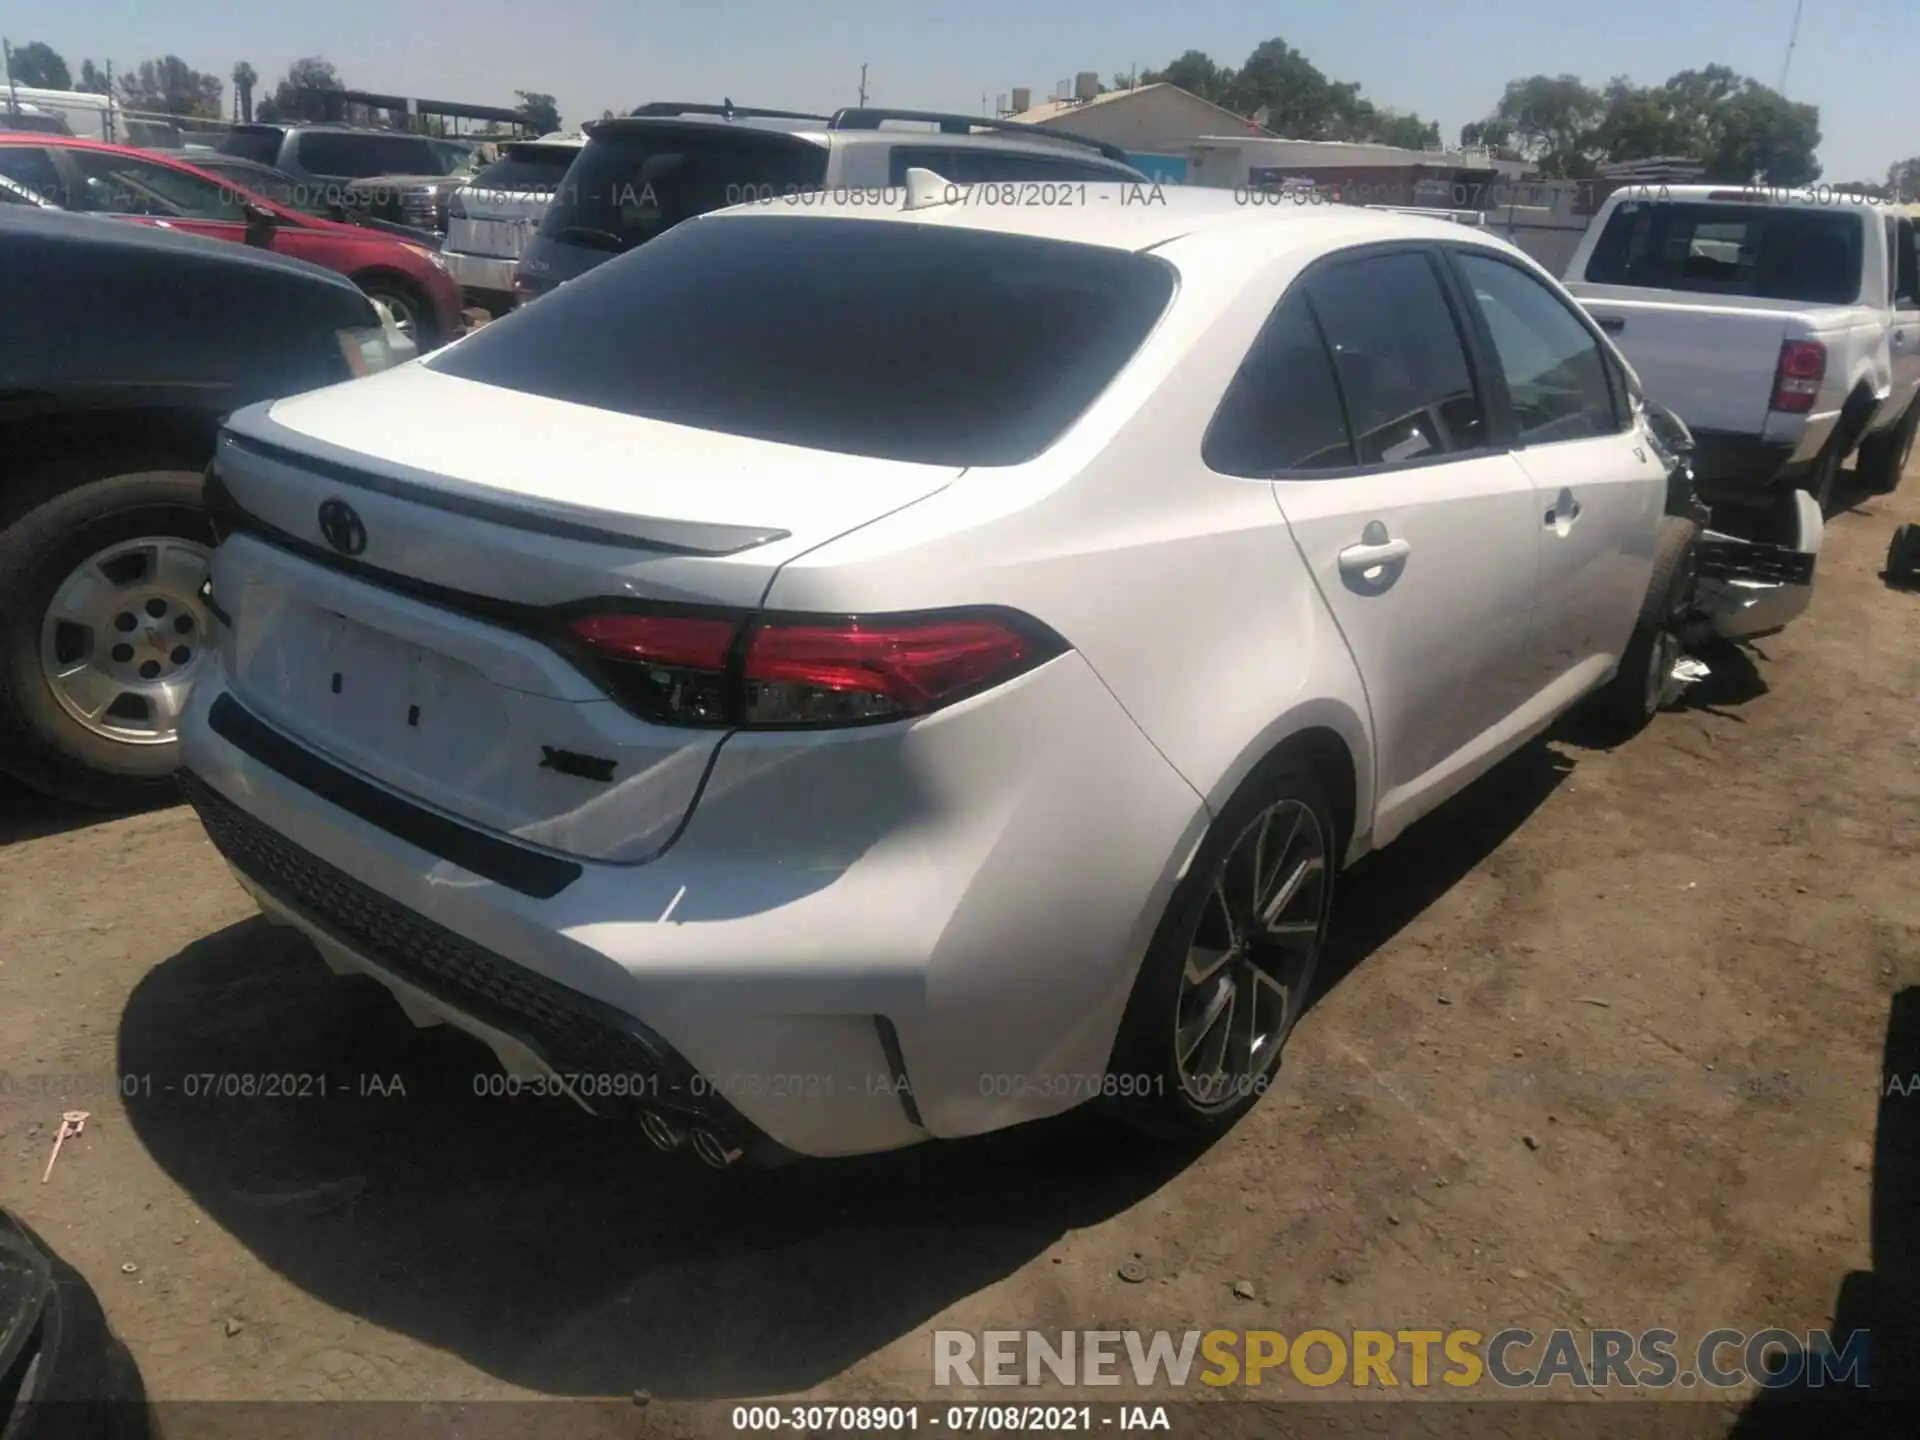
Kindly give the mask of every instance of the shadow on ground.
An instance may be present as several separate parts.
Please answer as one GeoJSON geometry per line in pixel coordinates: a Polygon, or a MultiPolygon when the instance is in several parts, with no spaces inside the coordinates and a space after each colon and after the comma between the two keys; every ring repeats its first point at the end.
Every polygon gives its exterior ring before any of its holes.
{"type": "MultiPolygon", "coordinates": [[[[1142,1142],[1090,1112],[969,1141],[851,1162],[800,1162],[778,1171],[710,1174],[689,1159],[658,1157],[635,1132],[584,1116],[562,1102],[481,1097],[475,1086],[496,1074],[491,1055],[453,1030],[416,1030],[372,981],[336,979],[294,934],[252,919],[200,940],[148,974],[129,999],[118,1036],[120,1073],[151,1078],[151,1091],[128,1099],[129,1118],[150,1153],[208,1214],[280,1274],[329,1305],[455,1353],[494,1376],[552,1395],[624,1395],[641,1386],[664,1400],[785,1394],[818,1384],[1036,1258],[1067,1232],[1097,1224],[1152,1194],[1196,1157],[1142,1142]],[[326,1076],[296,1099],[189,1099],[190,1075],[326,1076]]],[[[1572,762],[1537,744],[1361,868],[1337,915],[1323,993],[1509,835],[1569,771],[1572,762]]]]}
{"type": "Polygon", "coordinates": [[[1536,741],[1513,755],[1473,785],[1409,828],[1389,847],[1359,862],[1340,879],[1333,926],[1315,985],[1315,1003],[1367,958],[1389,941],[1514,834],[1545,800],[1572,774],[1576,762],[1557,746],[1536,741]]]}
{"type": "Polygon", "coordinates": [[[0,846],[43,838],[108,822],[149,809],[160,809],[177,802],[173,800],[138,809],[107,811],[79,806],[42,795],[0,774],[0,846]]]}
{"type": "Polygon", "coordinates": [[[1841,1437],[1920,1434],[1920,986],[1899,991],[1892,1000],[1881,1070],[1882,1080],[1875,1135],[1870,1219],[1871,1271],[1850,1273],[1839,1283],[1830,1335],[1837,1363],[1824,1367],[1788,1362],[1780,1372],[1780,1387],[1763,1391],[1749,1407],[1733,1432],[1734,1440],[1793,1440],[1810,1435],[1841,1437]],[[1865,1387],[1832,1377],[1852,1353],[1864,1357],[1865,1387]]]}

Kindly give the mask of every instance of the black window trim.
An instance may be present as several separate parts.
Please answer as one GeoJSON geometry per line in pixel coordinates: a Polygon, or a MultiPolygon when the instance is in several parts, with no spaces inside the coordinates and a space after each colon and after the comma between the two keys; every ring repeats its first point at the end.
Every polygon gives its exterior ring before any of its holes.
{"type": "MultiPolygon", "coordinates": [[[[1357,458],[1359,449],[1353,430],[1350,404],[1322,321],[1305,288],[1314,276],[1364,260],[1405,253],[1422,255],[1433,272],[1449,312],[1475,394],[1481,405],[1489,442],[1471,449],[1445,452],[1399,461],[1384,461],[1304,470],[1280,469],[1258,476],[1236,476],[1207,467],[1210,473],[1257,482],[1298,481],[1330,481],[1406,471],[1500,455],[1512,452],[1512,416],[1503,383],[1496,394],[1488,385],[1487,360],[1471,322],[1462,312],[1462,299],[1452,267],[1439,254],[1452,244],[1427,240],[1393,240],[1351,246],[1313,260],[1296,274],[1275,302],[1241,363],[1256,351],[1284,304],[1298,291],[1305,300],[1331,369],[1350,448],[1357,458]]],[[[1236,365],[1233,377],[1222,392],[1206,430],[1216,423],[1241,366],[1236,365]]],[[[1495,364],[1493,378],[1500,378],[1495,364]]]]}
{"type": "Polygon", "coordinates": [[[1577,302],[1570,304],[1547,285],[1540,287],[1566,310],[1589,336],[1601,358],[1613,419],[1613,429],[1605,435],[1527,442],[1521,435],[1513,415],[1511,397],[1490,328],[1473,297],[1468,280],[1458,261],[1461,256],[1473,256],[1501,264],[1539,285],[1540,278],[1512,257],[1485,246],[1442,241],[1443,264],[1463,306],[1492,389],[1497,394],[1502,420],[1500,432],[1507,437],[1507,449],[1516,453],[1532,448],[1578,443],[1625,434],[1633,425],[1631,405],[1626,402],[1624,376],[1618,373],[1612,346],[1591,316],[1577,302]]]}
{"type": "Polygon", "coordinates": [[[1920,309],[1920,293],[1902,294],[1901,276],[1907,271],[1907,278],[1916,281],[1916,291],[1920,291],[1920,227],[1911,215],[1889,215],[1894,230],[1888,259],[1894,277],[1891,287],[1893,294],[1892,309],[1897,311],[1920,309]]]}

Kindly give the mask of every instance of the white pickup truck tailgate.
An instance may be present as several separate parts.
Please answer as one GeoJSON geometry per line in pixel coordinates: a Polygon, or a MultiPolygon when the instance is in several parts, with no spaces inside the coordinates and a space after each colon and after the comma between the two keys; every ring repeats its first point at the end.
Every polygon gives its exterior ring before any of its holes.
{"type": "Polygon", "coordinates": [[[1576,282],[1568,288],[1616,343],[1638,374],[1648,395],[1676,412],[1694,430],[1759,435],[1765,430],[1781,346],[1787,339],[1811,339],[1833,344],[1846,334],[1847,310],[1772,300],[1728,297],[1647,298],[1665,293],[1576,282]]]}

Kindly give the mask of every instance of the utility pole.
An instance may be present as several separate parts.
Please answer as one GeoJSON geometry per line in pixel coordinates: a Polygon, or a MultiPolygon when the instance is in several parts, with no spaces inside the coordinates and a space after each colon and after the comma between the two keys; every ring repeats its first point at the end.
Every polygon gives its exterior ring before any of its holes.
{"type": "Polygon", "coordinates": [[[18,113],[17,85],[14,78],[11,66],[12,54],[11,42],[0,38],[0,53],[4,58],[9,95],[9,110],[14,113],[18,113]]]}
{"type": "Polygon", "coordinates": [[[1784,98],[1786,92],[1787,79],[1797,41],[1797,35],[1802,13],[1804,0],[1796,0],[1795,12],[1789,36],[1786,55],[1783,65],[1778,89],[1784,98]]]}
{"type": "Polygon", "coordinates": [[[866,82],[868,66],[864,62],[861,66],[861,71],[858,96],[860,108],[864,109],[866,105],[868,92],[866,82]]]}

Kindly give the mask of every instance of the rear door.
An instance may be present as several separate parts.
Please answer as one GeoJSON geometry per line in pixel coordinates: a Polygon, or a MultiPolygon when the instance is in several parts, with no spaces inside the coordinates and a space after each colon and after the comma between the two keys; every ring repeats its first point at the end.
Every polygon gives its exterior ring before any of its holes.
{"type": "Polygon", "coordinates": [[[1486,402],[1471,371],[1459,317],[1443,285],[1438,255],[1425,247],[1372,253],[1316,268],[1283,301],[1266,342],[1286,353],[1269,393],[1306,427],[1315,415],[1344,417],[1351,459],[1330,465],[1315,461],[1274,481],[1276,496],[1301,552],[1357,663],[1372,711],[1379,785],[1375,838],[1382,845],[1413,819],[1468,781],[1499,748],[1526,693],[1528,642],[1538,560],[1534,487],[1491,428],[1486,402]],[[1338,389],[1309,378],[1330,358],[1338,389]]]}
{"type": "Polygon", "coordinates": [[[1597,684],[1622,656],[1649,582],[1652,544],[1665,501],[1666,472],[1641,440],[1616,370],[1591,329],[1561,297],[1522,266],[1493,253],[1461,248],[1450,255],[1486,354],[1489,388],[1511,419],[1516,458],[1533,483],[1539,563],[1539,595],[1530,647],[1527,687],[1554,705],[1597,684]]]}

